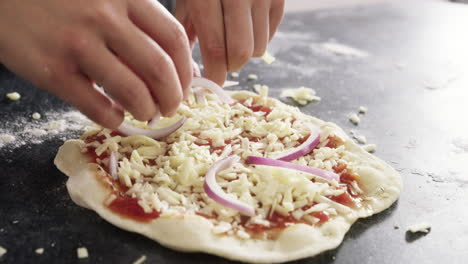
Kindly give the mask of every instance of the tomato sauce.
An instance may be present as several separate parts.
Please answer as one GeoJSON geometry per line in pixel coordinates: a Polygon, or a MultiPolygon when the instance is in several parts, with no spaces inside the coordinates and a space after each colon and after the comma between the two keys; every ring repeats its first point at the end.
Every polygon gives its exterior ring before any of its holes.
{"type": "Polygon", "coordinates": [[[118,214],[124,217],[130,218],[142,222],[148,222],[159,217],[160,213],[154,210],[150,213],[146,213],[143,209],[138,203],[138,199],[127,196],[120,196],[117,198],[108,205],[109,209],[118,214]]]}
{"type": "MultiPolygon", "coordinates": [[[[247,219],[246,217],[242,218],[241,224],[245,229],[248,232],[252,234],[257,234],[267,232],[277,233],[288,226],[294,224],[301,223],[310,224],[302,220],[297,220],[291,215],[284,216],[279,214],[275,212],[269,217],[266,219],[270,222],[270,226],[266,226],[257,224],[252,224],[246,225],[247,219]]],[[[310,215],[319,219],[318,225],[324,223],[330,219],[329,213],[322,211],[319,212],[315,212],[310,214],[310,215]]],[[[301,209],[305,210],[311,207],[313,205],[309,205],[304,207],[301,209]]]]}
{"type": "Polygon", "coordinates": [[[329,136],[328,139],[329,140],[326,146],[326,147],[333,148],[337,148],[342,145],[344,145],[344,141],[339,138],[340,137],[333,136],[329,136]]]}
{"type": "Polygon", "coordinates": [[[313,216],[319,219],[319,224],[328,221],[330,217],[328,213],[324,211],[320,211],[322,212],[316,212],[312,213],[312,217],[313,216]]]}
{"type": "Polygon", "coordinates": [[[336,202],[344,205],[350,207],[355,207],[355,202],[353,198],[348,192],[345,192],[340,195],[335,196],[331,196],[328,198],[336,202]]]}
{"type": "Polygon", "coordinates": [[[260,105],[256,105],[254,106],[249,106],[251,107],[246,106],[250,109],[255,112],[262,112],[266,113],[267,116],[272,110],[272,108],[266,106],[260,105]]]}

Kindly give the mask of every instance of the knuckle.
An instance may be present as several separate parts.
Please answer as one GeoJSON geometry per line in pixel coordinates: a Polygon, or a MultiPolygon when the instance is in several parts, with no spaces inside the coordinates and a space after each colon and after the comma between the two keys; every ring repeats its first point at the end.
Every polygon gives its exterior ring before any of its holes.
{"type": "Polygon", "coordinates": [[[172,72],[170,71],[174,71],[174,64],[171,58],[166,54],[163,54],[159,53],[155,55],[154,56],[154,64],[150,64],[151,66],[149,66],[146,74],[147,76],[147,81],[151,83],[159,82],[166,76],[172,72]]]}
{"type": "Polygon", "coordinates": [[[216,41],[213,41],[207,45],[207,52],[210,57],[215,58],[221,58],[225,57],[226,53],[226,49],[224,44],[216,41]]]}
{"type": "Polygon", "coordinates": [[[229,59],[229,64],[230,69],[233,68],[237,69],[241,67],[251,58],[252,54],[252,50],[243,46],[235,48],[234,48],[230,54],[229,59]]]}
{"type": "Polygon", "coordinates": [[[77,32],[73,32],[65,33],[64,40],[64,42],[66,46],[72,55],[76,56],[80,56],[84,55],[87,51],[87,50],[91,48],[90,39],[86,34],[78,31],[77,32]]]}
{"type": "Polygon", "coordinates": [[[96,1],[92,8],[88,9],[87,14],[84,19],[85,20],[85,24],[89,25],[93,27],[104,27],[107,31],[109,28],[115,28],[119,23],[119,12],[116,12],[115,8],[107,1],[96,1]]]}
{"type": "Polygon", "coordinates": [[[175,41],[175,43],[181,43],[181,45],[187,45],[188,47],[189,42],[188,37],[186,33],[185,29],[181,24],[177,23],[175,23],[174,26],[173,30],[172,30],[175,41]]]}

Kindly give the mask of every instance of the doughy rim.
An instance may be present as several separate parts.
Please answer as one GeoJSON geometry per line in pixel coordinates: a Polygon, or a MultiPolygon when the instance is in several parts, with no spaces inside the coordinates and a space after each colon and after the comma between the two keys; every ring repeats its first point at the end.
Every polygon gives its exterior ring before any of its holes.
{"type": "MultiPolygon", "coordinates": [[[[368,192],[368,197],[376,198],[363,202],[364,208],[344,216],[335,216],[328,221],[318,226],[312,226],[304,224],[295,224],[284,229],[277,239],[269,240],[241,239],[235,236],[217,235],[212,233],[213,224],[206,218],[196,215],[187,215],[179,217],[160,217],[149,222],[141,222],[120,216],[112,212],[104,203],[111,193],[111,189],[106,187],[99,179],[102,169],[85,154],[81,153],[81,148],[84,142],[80,140],[69,140],[60,148],[54,162],[58,169],[69,177],[66,185],[71,198],[76,204],[94,211],[107,221],[120,228],[128,231],[138,233],[156,241],[165,246],[179,251],[196,252],[203,252],[223,257],[228,259],[254,263],[279,263],[313,256],[325,251],[338,247],[352,224],[359,218],[366,217],[382,211],[390,206],[397,199],[401,189],[401,177],[396,171],[383,161],[368,153],[350,139],[342,129],[331,123],[326,123],[335,127],[337,134],[344,138],[347,150],[353,152],[362,163],[363,170],[368,171],[380,181],[379,188],[384,188],[379,191],[368,192]]],[[[258,95],[245,91],[239,91],[230,93],[237,100],[258,95]]],[[[268,98],[267,104],[276,107],[290,107],[273,98],[268,98]]],[[[304,118],[317,125],[326,124],[322,120],[303,114],[304,118]]]]}

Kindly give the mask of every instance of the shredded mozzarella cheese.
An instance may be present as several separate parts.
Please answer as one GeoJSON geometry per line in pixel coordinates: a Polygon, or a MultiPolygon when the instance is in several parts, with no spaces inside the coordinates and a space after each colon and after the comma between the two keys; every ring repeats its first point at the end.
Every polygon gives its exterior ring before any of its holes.
{"type": "MultiPolygon", "coordinates": [[[[207,105],[199,105],[190,99],[179,108],[178,115],[189,117],[182,127],[163,140],[156,140],[143,136],[134,136],[124,137],[113,135],[111,130],[89,127],[81,139],[88,139],[84,152],[93,147],[96,155],[108,155],[112,152],[116,152],[118,161],[118,182],[128,188],[126,195],[138,199],[138,204],[147,214],[157,209],[161,217],[201,214],[209,216],[213,224],[212,233],[234,235],[242,239],[247,239],[251,236],[241,223],[240,212],[224,207],[208,197],[203,188],[205,175],[213,163],[230,155],[238,155],[243,159],[231,168],[222,172],[217,175],[217,182],[228,195],[255,208],[256,215],[248,220],[246,225],[259,225],[269,227],[271,215],[290,216],[311,224],[316,224],[321,220],[310,215],[315,212],[326,211],[329,215],[348,214],[351,209],[326,197],[342,194],[346,190],[336,181],[328,182],[309,174],[281,168],[262,166],[250,166],[244,162],[248,156],[274,157],[288,149],[292,149],[301,144],[300,140],[308,135],[308,130],[301,120],[306,120],[297,108],[284,105],[278,106],[268,105],[268,86],[261,86],[260,95],[232,105],[220,104],[215,97],[207,94],[207,105]],[[92,137],[104,137],[101,141],[92,137]],[[302,207],[314,205],[306,209],[302,207]]],[[[332,125],[324,124],[321,128],[319,148],[292,162],[331,171],[339,163],[347,164],[349,170],[353,169],[349,153],[343,145],[336,148],[325,147],[330,137],[336,136],[332,125]]],[[[148,128],[147,123],[134,120],[131,116],[126,115],[127,122],[143,128],[148,128]]],[[[160,125],[173,122],[174,118],[161,118],[160,125]]],[[[117,197],[111,194],[104,203],[108,206],[117,197]]],[[[353,182],[353,192],[362,193],[357,182],[353,182]]],[[[105,167],[109,158],[104,158],[99,163],[105,167]]],[[[79,250],[83,256],[84,249],[79,250]]]]}

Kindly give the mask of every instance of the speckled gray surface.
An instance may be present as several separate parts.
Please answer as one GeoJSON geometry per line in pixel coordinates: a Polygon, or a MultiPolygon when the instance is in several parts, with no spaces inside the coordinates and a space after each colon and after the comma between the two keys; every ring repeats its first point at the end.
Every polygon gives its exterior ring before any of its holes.
{"type": "MultiPolygon", "coordinates": [[[[468,256],[468,178],[466,166],[468,162],[468,47],[468,8],[462,5],[439,2],[427,2],[412,5],[384,4],[359,8],[298,13],[288,15],[270,49],[278,59],[274,64],[267,66],[260,61],[251,62],[239,73],[242,85],[245,89],[257,83],[270,85],[272,96],[278,97],[282,87],[308,86],[316,89],[323,101],[305,106],[302,111],[336,123],[348,131],[352,129],[378,145],[376,155],[389,162],[401,172],[405,187],[398,203],[379,215],[359,221],[353,226],[340,247],[313,258],[301,260],[294,263],[465,263],[468,256]],[[332,40],[369,52],[368,58],[350,58],[332,55],[321,49],[320,43],[332,40]],[[433,225],[431,232],[425,236],[412,236],[405,233],[406,226],[426,220],[433,225]],[[351,112],[356,112],[360,104],[370,109],[362,118],[361,124],[355,128],[345,117],[351,112]],[[247,73],[259,74],[258,82],[246,81],[247,73]]],[[[62,136],[54,136],[40,144],[0,148],[0,245],[8,249],[8,253],[0,259],[0,263],[130,263],[144,253],[148,258],[147,263],[232,263],[220,258],[203,254],[186,254],[167,249],[143,237],[120,230],[104,221],[95,214],[72,203],[64,186],[66,178],[52,164],[53,158],[62,141],[62,136]],[[81,245],[89,249],[90,259],[77,260],[75,249],[81,245]],[[45,247],[44,255],[35,255],[34,248],[45,247]]],[[[1,68],[0,73],[0,92],[17,91],[24,96],[18,103],[0,99],[0,131],[19,118],[26,118],[34,111],[56,111],[68,109],[66,105],[49,95],[32,87],[1,68]]],[[[70,138],[76,135],[76,131],[65,135],[70,138]]]]}

